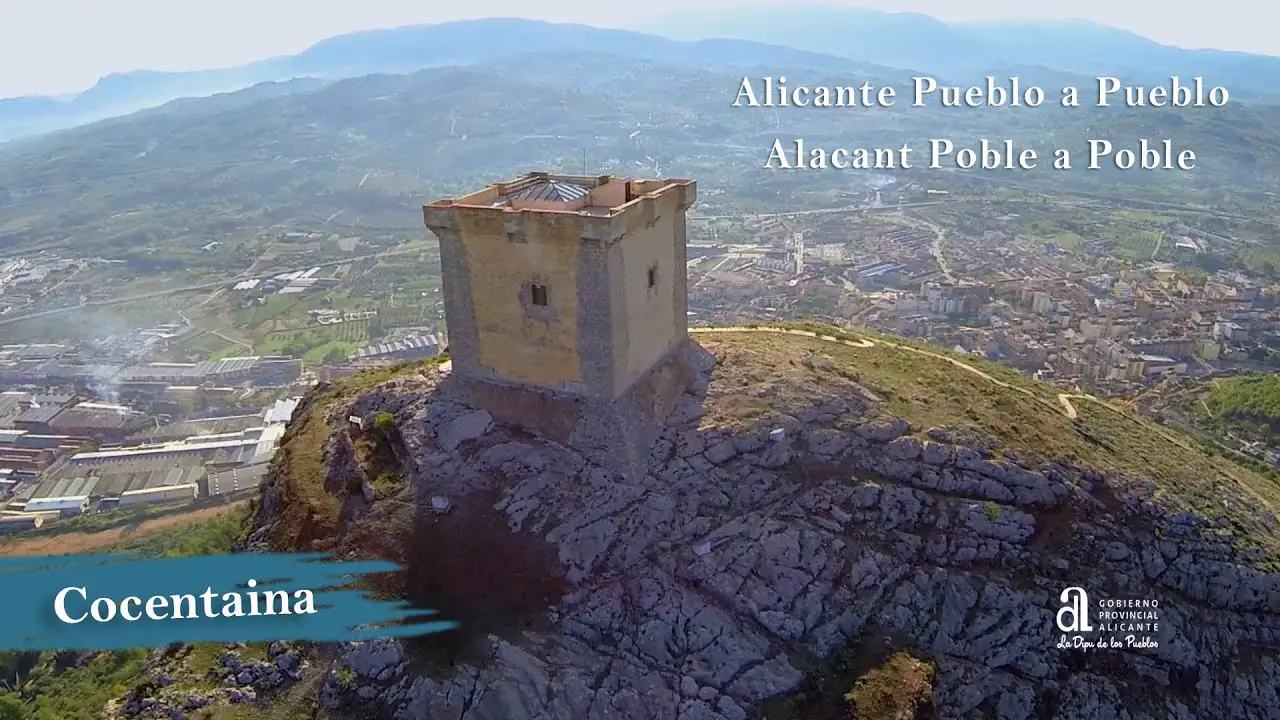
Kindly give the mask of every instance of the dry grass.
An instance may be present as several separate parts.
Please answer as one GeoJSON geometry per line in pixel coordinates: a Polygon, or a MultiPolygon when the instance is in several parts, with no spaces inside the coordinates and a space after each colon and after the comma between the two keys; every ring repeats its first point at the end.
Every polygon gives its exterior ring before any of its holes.
{"type": "Polygon", "coordinates": [[[947,362],[879,344],[869,348],[856,348],[798,336],[743,333],[699,337],[699,342],[721,359],[711,387],[708,420],[719,424],[761,418],[771,411],[788,413],[823,400],[839,401],[860,395],[871,405],[866,416],[849,416],[850,425],[868,420],[904,418],[922,427],[979,425],[1019,450],[1068,457],[1075,448],[1063,443],[1043,444],[1056,439],[1071,425],[1060,412],[1045,406],[1053,397],[1043,401],[1001,388],[975,374],[963,372],[947,362]]]}
{"type": "Polygon", "coordinates": [[[343,498],[326,488],[325,452],[331,435],[345,419],[344,410],[361,395],[393,379],[418,376],[426,369],[446,361],[447,357],[441,356],[433,359],[362,372],[334,383],[322,392],[314,392],[290,424],[277,458],[278,466],[277,479],[284,484],[284,504],[271,538],[273,546],[281,550],[327,550],[335,536],[343,498]]]}
{"type": "MultiPolygon", "coordinates": [[[[849,426],[871,419],[905,418],[922,429],[934,426],[975,429],[1021,459],[1069,461],[1101,471],[1113,470],[1157,483],[1160,497],[1178,509],[1189,509],[1212,519],[1224,519],[1245,542],[1280,554],[1280,539],[1260,511],[1280,509],[1280,484],[1207,449],[1190,436],[1086,399],[1073,401],[1080,418],[1067,419],[1057,399],[1057,390],[1002,366],[872,335],[875,345],[861,348],[795,335],[744,332],[698,335],[698,340],[720,359],[707,404],[706,424],[743,428],[771,422],[770,416],[787,415],[825,401],[843,409],[842,424],[849,426]]],[[[362,374],[336,384],[295,421],[282,454],[287,501],[276,539],[280,547],[309,549],[310,540],[327,537],[337,523],[340,499],[324,489],[324,446],[332,428],[329,415],[360,393],[398,376],[420,371],[420,365],[362,374]]],[[[815,328],[839,336],[840,332],[815,328]]]]}
{"type": "Polygon", "coordinates": [[[851,718],[858,720],[913,720],[921,711],[932,704],[933,665],[915,658],[905,653],[900,652],[894,654],[883,664],[869,671],[856,681],[853,688],[846,696],[851,718]]]}
{"type": "Polygon", "coordinates": [[[933,702],[934,665],[901,649],[904,645],[903,638],[885,635],[873,629],[869,629],[825,659],[812,664],[802,685],[792,695],[765,703],[759,713],[760,720],[925,720],[937,717],[933,702]]]}
{"type": "MultiPolygon", "coordinates": [[[[1188,509],[1208,518],[1225,520],[1242,541],[1280,556],[1280,539],[1265,514],[1280,509],[1280,484],[1207,448],[1189,435],[1093,400],[1073,400],[1079,419],[1071,420],[1063,411],[1055,389],[998,365],[872,334],[873,347],[857,347],[796,335],[743,332],[697,335],[698,341],[717,355],[719,364],[710,389],[705,424],[745,428],[825,402],[838,409],[845,427],[876,419],[904,418],[920,429],[939,426],[969,430],[996,442],[1001,452],[1029,461],[1054,459],[1156,482],[1159,497],[1176,509],[1188,509]]],[[[332,429],[329,415],[360,393],[393,378],[420,371],[421,364],[362,374],[336,384],[294,422],[281,456],[287,501],[276,539],[280,547],[310,549],[310,541],[329,536],[337,521],[341,499],[324,489],[324,447],[332,429]]],[[[806,328],[842,337],[839,330],[806,328]]]]}
{"type": "MultiPolygon", "coordinates": [[[[1224,519],[1242,540],[1280,556],[1280,540],[1264,514],[1280,508],[1280,484],[1209,450],[1189,435],[1090,400],[1073,400],[1079,419],[1071,420],[1063,412],[1054,389],[1001,366],[890,338],[869,336],[877,345],[863,348],[788,334],[743,332],[699,334],[698,340],[720,360],[709,394],[705,423],[745,429],[826,401],[842,409],[842,424],[851,426],[866,420],[903,418],[922,429],[937,426],[972,430],[1023,460],[1066,460],[1101,471],[1111,470],[1156,482],[1159,496],[1177,509],[1195,511],[1209,519],[1224,519]]],[[[421,364],[357,375],[335,384],[294,421],[282,454],[285,495],[284,515],[275,538],[279,546],[309,550],[312,539],[328,537],[337,523],[340,498],[324,489],[324,446],[333,429],[329,415],[361,393],[388,380],[421,371],[421,364]]],[[[822,328],[807,328],[855,340],[858,336],[822,328]]]]}
{"type": "Polygon", "coordinates": [[[0,556],[81,554],[106,549],[122,542],[138,540],[158,532],[200,523],[242,508],[248,501],[244,501],[204,508],[183,514],[168,515],[144,520],[140,523],[93,532],[74,532],[14,539],[0,543],[0,556]]]}
{"type": "Polygon", "coordinates": [[[1022,459],[1067,460],[1100,471],[1114,470],[1131,477],[1155,481],[1159,497],[1177,509],[1191,510],[1210,519],[1224,519],[1244,542],[1280,555],[1280,540],[1265,511],[1280,515],[1280,484],[1209,449],[1188,434],[1092,400],[1072,400],[1080,418],[1069,420],[1058,403],[1056,389],[986,362],[955,358],[934,348],[919,348],[945,357],[932,357],[905,347],[892,347],[881,342],[865,348],[791,335],[745,332],[698,335],[699,342],[716,354],[720,362],[710,390],[706,423],[738,427],[769,421],[770,413],[788,414],[824,400],[846,405],[849,398],[863,397],[870,406],[863,416],[850,415],[847,425],[879,418],[905,418],[921,429],[936,426],[977,429],[1022,459]],[[956,359],[1017,389],[1005,388],[977,373],[955,366],[956,359]]]}
{"type": "Polygon", "coordinates": [[[283,483],[284,500],[279,517],[273,529],[272,543],[278,549],[311,550],[311,543],[331,536],[338,523],[341,501],[338,496],[327,491],[325,485],[325,451],[333,428],[330,418],[338,404],[333,392],[315,397],[312,404],[292,421],[276,459],[278,481],[283,483]]]}

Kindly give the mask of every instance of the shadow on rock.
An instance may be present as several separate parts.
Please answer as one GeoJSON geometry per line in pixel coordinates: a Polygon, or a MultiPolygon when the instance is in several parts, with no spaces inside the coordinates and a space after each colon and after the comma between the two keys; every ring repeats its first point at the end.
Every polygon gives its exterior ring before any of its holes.
{"type": "Polygon", "coordinates": [[[493,508],[497,496],[487,492],[465,497],[453,497],[445,510],[437,509],[428,498],[420,504],[413,534],[405,550],[404,595],[415,607],[436,609],[439,618],[459,623],[456,630],[409,639],[404,644],[426,675],[461,663],[481,661],[488,650],[487,638],[492,635],[513,639],[523,632],[545,628],[548,610],[564,596],[566,587],[555,549],[537,534],[511,531],[504,516],[493,508]]]}

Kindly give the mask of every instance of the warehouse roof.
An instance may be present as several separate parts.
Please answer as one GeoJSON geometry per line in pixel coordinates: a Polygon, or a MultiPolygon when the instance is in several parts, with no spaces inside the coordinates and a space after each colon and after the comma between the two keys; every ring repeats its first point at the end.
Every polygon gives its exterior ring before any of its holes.
{"type": "Polygon", "coordinates": [[[82,404],[64,410],[47,423],[53,428],[88,428],[100,430],[118,430],[143,422],[144,418],[141,414],[130,411],[123,412],[113,408],[88,404],[82,404]]]}
{"type": "Polygon", "coordinates": [[[276,403],[265,411],[263,417],[266,423],[270,424],[287,423],[291,418],[302,398],[291,398],[278,400],[276,403]]]}
{"type": "Polygon", "coordinates": [[[424,336],[417,336],[402,340],[364,347],[347,357],[352,360],[357,360],[413,350],[432,350],[438,348],[439,343],[435,338],[424,336]]]}
{"type": "Polygon", "coordinates": [[[228,416],[184,421],[168,424],[154,429],[148,428],[133,435],[129,439],[135,442],[151,442],[156,443],[186,439],[195,436],[213,435],[238,432],[262,426],[264,421],[261,414],[250,415],[228,416]]]}
{"type": "Polygon", "coordinates": [[[143,446],[132,448],[79,453],[71,456],[71,461],[80,462],[98,460],[121,460],[151,456],[205,452],[212,452],[220,450],[230,450],[246,446],[251,447],[258,443],[257,439],[250,438],[201,443],[185,443],[181,442],[152,446],[143,446]]]}
{"type": "Polygon", "coordinates": [[[205,477],[207,471],[201,466],[188,466],[120,473],[112,473],[104,474],[99,489],[102,495],[118,495],[128,492],[157,488],[195,484],[205,477]]]}
{"type": "Polygon", "coordinates": [[[53,420],[57,415],[65,409],[63,405],[42,405],[30,407],[26,410],[14,418],[13,423],[37,423],[46,424],[53,420]]]}
{"type": "Polygon", "coordinates": [[[64,477],[47,479],[40,482],[32,497],[42,499],[46,498],[92,496],[98,483],[98,477],[64,477]]]}
{"type": "Polygon", "coordinates": [[[235,493],[244,490],[258,487],[269,468],[269,463],[263,462],[236,468],[211,475],[208,484],[208,493],[210,497],[235,493]]]}

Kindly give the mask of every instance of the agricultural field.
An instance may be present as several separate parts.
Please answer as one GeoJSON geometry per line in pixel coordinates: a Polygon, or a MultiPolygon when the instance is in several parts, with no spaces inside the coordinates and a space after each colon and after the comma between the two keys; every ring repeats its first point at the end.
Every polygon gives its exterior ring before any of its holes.
{"type": "Polygon", "coordinates": [[[314,365],[324,361],[336,361],[369,344],[371,340],[368,321],[354,321],[328,325],[320,325],[301,330],[271,333],[262,343],[255,345],[255,353],[263,355],[289,355],[302,358],[307,365],[314,365]]]}
{"type": "Polygon", "coordinates": [[[1115,245],[1112,253],[1118,257],[1136,262],[1144,262],[1152,260],[1155,252],[1161,245],[1162,235],[1161,231],[1138,230],[1138,231],[1118,233],[1114,234],[1115,245]]]}
{"type": "Polygon", "coordinates": [[[264,336],[279,331],[302,329],[313,323],[310,313],[316,310],[330,310],[359,311],[377,308],[377,303],[359,296],[349,289],[343,289],[330,292],[312,292],[292,294],[275,294],[264,296],[261,304],[248,307],[239,307],[231,311],[230,321],[235,330],[264,336]]]}
{"type": "Polygon", "coordinates": [[[415,257],[405,256],[384,259],[374,266],[361,268],[347,279],[348,286],[356,294],[362,297],[381,300],[395,298],[420,297],[438,290],[440,285],[438,256],[433,252],[424,252],[415,257]]]}
{"type": "Polygon", "coordinates": [[[196,362],[204,360],[215,360],[241,354],[246,350],[243,346],[229,341],[210,332],[202,331],[193,334],[184,339],[170,350],[169,355],[177,362],[196,362]]]}
{"type": "MultiPolygon", "coordinates": [[[[440,309],[436,307],[435,302],[429,300],[425,302],[403,303],[385,303],[379,311],[378,318],[382,328],[387,329],[441,324],[440,309]]],[[[429,297],[439,298],[438,294],[429,297]]]]}
{"type": "Polygon", "coordinates": [[[1128,208],[1128,209],[1113,210],[1110,214],[1112,218],[1118,221],[1134,224],[1144,224],[1150,226],[1163,226],[1171,222],[1174,219],[1169,215],[1154,212],[1145,210],[1128,208]]]}
{"type": "Polygon", "coordinates": [[[1162,246],[1161,239],[1166,228],[1179,220],[1175,216],[1140,210],[1107,210],[1093,207],[1087,213],[1078,205],[1041,199],[1020,199],[997,203],[977,202],[931,209],[923,214],[958,229],[970,228],[997,229],[1024,240],[1043,245],[1054,244],[1069,251],[1094,241],[1108,241],[1115,257],[1132,262],[1148,262],[1159,246],[1162,257],[1172,246],[1162,246]]]}
{"type": "Polygon", "coordinates": [[[301,319],[305,322],[306,300],[305,294],[289,295],[277,295],[266,296],[262,305],[236,310],[233,314],[233,321],[236,329],[251,332],[259,331],[272,332],[282,328],[277,326],[285,323],[290,319],[299,320],[297,311],[301,310],[301,319]]]}

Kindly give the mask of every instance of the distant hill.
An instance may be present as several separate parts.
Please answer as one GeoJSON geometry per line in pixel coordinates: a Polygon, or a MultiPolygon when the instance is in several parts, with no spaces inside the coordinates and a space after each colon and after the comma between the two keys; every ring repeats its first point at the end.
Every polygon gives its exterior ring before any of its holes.
{"type": "Polygon", "coordinates": [[[296,55],[275,58],[233,68],[181,73],[142,71],[110,75],[85,92],[63,99],[28,97],[0,100],[0,141],[67,128],[152,107],[178,98],[207,96],[241,89],[260,83],[306,78],[335,80],[381,73],[408,73],[435,67],[494,62],[524,54],[555,51],[574,52],[603,52],[685,66],[714,68],[744,64],[781,65],[853,70],[858,67],[853,61],[822,54],[740,40],[677,41],[632,31],[601,29],[587,26],[514,19],[487,19],[353,33],[325,40],[296,55]]]}
{"type": "Polygon", "coordinates": [[[239,90],[258,83],[279,79],[258,73],[251,68],[180,73],[157,72],[144,70],[106,76],[90,89],[75,95],[63,98],[27,97],[0,100],[0,142],[76,126],[157,106],[178,98],[207,96],[239,90]]]}
{"type": "MultiPolygon", "coordinates": [[[[1122,112],[1047,107],[1021,112],[898,107],[882,109],[733,108],[732,103],[740,77],[780,71],[819,85],[860,81],[901,86],[905,72],[833,59],[831,70],[806,69],[813,56],[797,53],[795,64],[774,63],[714,71],[605,53],[556,50],[407,74],[379,74],[337,81],[309,80],[262,84],[234,93],[178,100],[157,108],[0,146],[0,247],[6,249],[74,245],[78,252],[135,257],[154,245],[196,251],[207,242],[255,227],[333,228],[333,221],[354,229],[420,234],[413,210],[426,197],[446,196],[536,167],[697,177],[711,207],[717,189],[725,210],[830,206],[832,189],[857,192],[865,176],[844,172],[785,172],[761,169],[775,138],[805,137],[811,147],[922,147],[928,138],[949,137],[968,145],[980,138],[1010,138],[1043,151],[1062,146],[1081,153],[1087,136],[1129,144],[1136,138],[1170,137],[1198,154],[1194,173],[1056,172],[1047,165],[1014,178],[1060,191],[1070,188],[1114,196],[1201,198],[1227,208],[1246,186],[1254,192],[1280,190],[1280,107],[1240,105],[1199,113],[1153,110],[1122,112]]],[[[933,174],[930,180],[945,183],[962,178],[933,174]]]]}
{"type": "Polygon", "coordinates": [[[1167,82],[1170,76],[1199,77],[1228,88],[1239,99],[1280,102],[1280,58],[1214,50],[1190,50],[1164,45],[1134,33],[1080,20],[1052,22],[1017,22],[950,24],[916,13],[889,13],[864,9],[815,5],[741,7],[732,12],[689,10],[664,15],[639,24],[634,28],[682,40],[722,37],[792,45],[859,61],[934,73],[1007,73],[1020,67],[1036,67],[1089,76],[1112,75],[1147,83],[1167,82]]]}
{"type": "Polygon", "coordinates": [[[1246,53],[1214,50],[1191,50],[1161,44],[1133,33],[1080,20],[1051,23],[999,23],[959,25],[955,29],[962,37],[990,49],[999,59],[1049,67],[1069,72],[1090,75],[1128,75],[1152,82],[1175,76],[1186,78],[1201,76],[1211,83],[1225,86],[1238,97],[1274,102],[1280,99],[1280,58],[1246,53]]]}
{"type": "Polygon", "coordinates": [[[783,6],[744,6],[733,11],[689,9],[666,14],[636,25],[635,29],[683,40],[693,40],[713,37],[734,38],[803,46],[811,50],[843,57],[877,57],[880,64],[923,71],[959,66],[978,70],[996,59],[981,42],[968,39],[951,26],[930,16],[916,13],[887,13],[863,9],[815,5],[783,6]]]}

